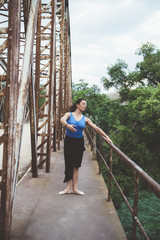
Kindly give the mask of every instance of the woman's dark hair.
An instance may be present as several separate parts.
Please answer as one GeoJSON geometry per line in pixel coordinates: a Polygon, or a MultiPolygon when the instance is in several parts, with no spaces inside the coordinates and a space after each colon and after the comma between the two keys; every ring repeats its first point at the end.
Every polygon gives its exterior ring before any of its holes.
{"type": "Polygon", "coordinates": [[[81,98],[77,99],[77,100],[73,105],[68,108],[66,112],[69,112],[67,111],[72,112],[73,112],[77,109],[76,105],[79,104],[80,104],[80,102],[84,100],[85,101],[87,101],[83,98],[81,98]]]}

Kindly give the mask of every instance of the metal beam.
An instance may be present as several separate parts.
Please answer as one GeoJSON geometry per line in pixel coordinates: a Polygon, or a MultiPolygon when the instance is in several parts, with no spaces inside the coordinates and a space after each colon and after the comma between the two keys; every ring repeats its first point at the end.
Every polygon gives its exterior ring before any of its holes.
{"type": "Polygon", "coordinates": [[[39,4],[39,0],[32,0],[30,9],[28,22],[27,25],[26,40],[23,64],[20,82],[19,93],[17,109],[17,142],[16,163],[15,168],[14,183],[15,187],[16,185],[17,175],[19,158],[20,154],[21,143],[22,137],[22,133],[24,121],[25,111],[27,100],[28,92],[29,88],[29,84],[31,72],[31,66],[33,55],[33,48],[35,33],[36,26],[37,22],[38,8],[39,4]]]}
{"type": "Polygon", "coordinates": [[[2,7],[7,0],[0,0],[0,9],[2,7]]]}
{"type": "Polygon", "coordinates": [[[20,5],[19,0],[10,1],[9,6],[9,27],[8,40],[4,41],[8,43],[8,51],[7,74],[7,80],[6,84],[7,88],[6,93],[5,116],[4,129],[4,138],[5,136],[3,155],[3,161],[2,182],[1,205],[0,233],[1,239],[8,240],[10,232],[11,220],[13,204],[13,199],[15,194],[13,184],[13,178],[15,162],[15,158],[16,142],[15,143],[16,135],[17,106],[18,85],[19,67],[19,59],[20,25],[20,5]]]}

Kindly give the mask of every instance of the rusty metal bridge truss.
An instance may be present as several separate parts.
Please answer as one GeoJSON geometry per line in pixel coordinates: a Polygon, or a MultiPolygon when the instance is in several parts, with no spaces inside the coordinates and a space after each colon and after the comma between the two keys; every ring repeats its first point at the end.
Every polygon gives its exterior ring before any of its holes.
{"type": "Polygon", "coordinates": [[[46,172],[50,172],[50,166],[51,150],[55,151],[60,147],[60,143],[62,132],[60,121],[61,114],[65,108],[71,104],[72,99],[71,86],[72,82],[71,71],[70,27],[68,0],[0,0],[0,115],[3,132],[0,137],[0,146],[2,150],[2,166],[0,166],[0,239],[9,239],[17,179],[23,129],[23,125],[26,119],[30,119],[32,155],[32,173],[33,177],[38,177],[38,170],[44,163],[46,172]]]}

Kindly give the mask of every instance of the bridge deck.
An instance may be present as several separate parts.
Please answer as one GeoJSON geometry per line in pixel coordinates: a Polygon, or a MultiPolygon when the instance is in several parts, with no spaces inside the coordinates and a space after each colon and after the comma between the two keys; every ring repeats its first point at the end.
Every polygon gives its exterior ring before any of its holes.
{"type": "Polygon", "coordinates": [[[97,174],[98,172],[97,162],[92,160],[92,154],[88,146],[87,146],[84,156],[79,178],[79,189],[85,192],[85,196],[74,195],[76,194],[58,195],[58,192],[65,188],[65,184],[63,184],[63,177],[64,167],[63,152],[59,151],[56,153],[52,153],[51,174],[45,173],[43,169],[38,178],[32,178],[29,172],[17,188],[16,198],[12,224],[11,239],[16,240],[72,240],[70,239],[79,240],[127,240],[112,202],[107,202],[107,190],[104,182],[102,176],[97,174]]]}

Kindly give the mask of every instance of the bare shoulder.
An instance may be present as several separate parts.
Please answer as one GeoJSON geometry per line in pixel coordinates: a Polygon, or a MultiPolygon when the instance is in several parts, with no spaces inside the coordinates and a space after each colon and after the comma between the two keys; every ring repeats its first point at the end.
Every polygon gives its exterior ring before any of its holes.
{"type": "Polygon", "coordinates": [[[66,111],[65,116],[69,118],[71,114],[69,113],[71,112],[67,112],[66,111]]]}
{"type": "Polygon", "coordinates": [[[65,115],[69,117],[70,117],[71,113],[70,115],[70,112],[66,112],[65,115]]]}
{"type": "Polygon", "coordinates": [[[86,124],[95,130],[97,129],[97,127],[92,121],[90,118],[86,118],[86,124]]]}
{"type": "Polygon", "coordinates": [[[67,120],[70,116],[70,112],[66,112],[62,118],[65,118],[67,120]]]}
{"type": "Polygon", "coordinates": [[[87,117],[85,117],[85,120],[87,124],[93,124],[91,120],[87,117]]]}
{"type": "Polygon", "coordinates": [[[85,117],[86,124],[87,123],[89,123],[87,122],[91,120],[87,117],[85,117]]]}

